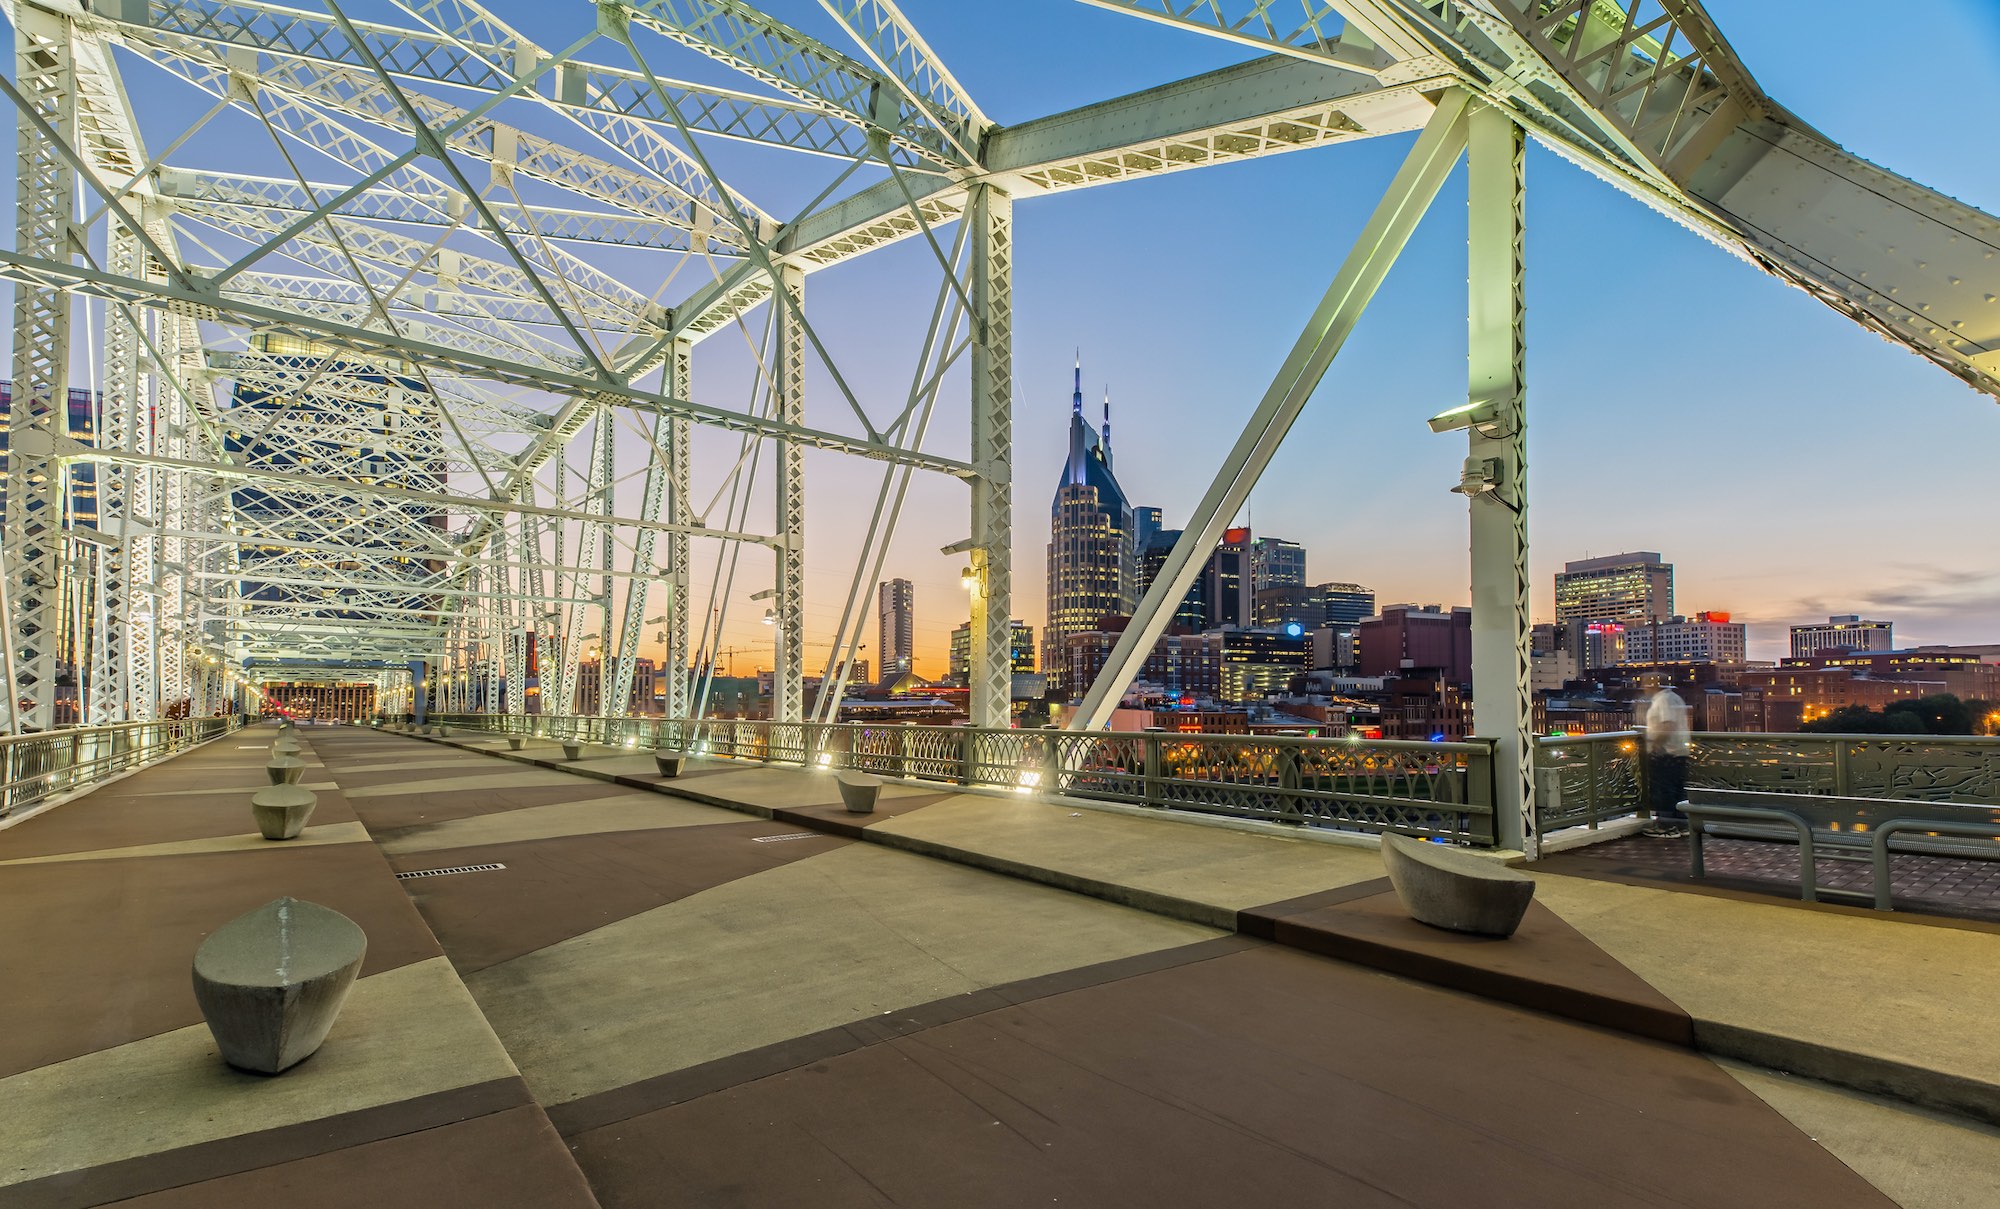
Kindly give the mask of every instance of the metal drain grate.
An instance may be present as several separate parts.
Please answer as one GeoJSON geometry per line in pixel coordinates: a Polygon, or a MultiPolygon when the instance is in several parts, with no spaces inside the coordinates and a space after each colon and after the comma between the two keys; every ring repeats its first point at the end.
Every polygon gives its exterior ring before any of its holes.
{"type": "Polygon", "coordinates": [[[405,880],[465,873],[503,870],[507,867],[503,864],[493,863],[400,872],[394,874],[398,880],[405,880]]]}
{"type": "Polygon", "coordinates": [[[807,832],[791,833],[769,836],[753,837],[754,842],[764,843],[820,838],[819,833],[807,832]]]}

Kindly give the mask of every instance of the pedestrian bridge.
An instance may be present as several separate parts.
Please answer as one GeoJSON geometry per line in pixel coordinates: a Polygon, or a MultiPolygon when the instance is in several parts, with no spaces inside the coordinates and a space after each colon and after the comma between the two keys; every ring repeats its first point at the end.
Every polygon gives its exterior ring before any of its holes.
{"type": "MultiPolygon", "coordinates": [[[[1904,864],[1894,914],[1784,901],[1766,861],[1718,842],[1704,887],[1632,838],[1640,780],[1630,735],[1542,743],[1530,733],[1524,155],[1531,141],[1987,395],[2000,393],[2000,222],[1839,147],[1767,94],[1695,0],[1090,1],[1225,46],[1219,70],[1004,124],[987,115],[892,0],[825,0],[778,18],[735,0],[616,0],[500,15],[471,0],[287,7],[254,0],[0,0],[17,46],[4,88],[17,130],[16,237],[0,259],[13,299],[0,604],[0,1206],[829,1205],[1934,1206],[1999,1203],[2000,1051],[1976,1008],[2000,992],[1992,895],[1958,865],[1904,864]],[[1393,138],[1405,154],[1283,361],[1253,384],[1209,487],[1066,733],[1011,730],[1015,207],[1124,180],[1393,138]],[[1463,494],[1473,603],[1474,740],[1460,744],[1344,744],[1105,734],[1109,713],[1448,181],[1466,188],[1468,385],[1430,424],[1464,444],[1463,494]],[[324,1050],[279,1078],[238,1075],[218,1061],[188,985],[194,948],[223,922],[287,894],[346,913],[370,941],[360,979],[324,1050]],[[917,476],[964,492],[970,664],[969,728],[840,727],[869,596],[917,476]],[[1423,932],[1390,909],[1371,835],[1393,826],[1531,864],[1539,905],[1504,947],[1423,932]],[[343,694],[364,717],[445,720],[452,733],[308,726],[302,752],[319,811],[294,841],[263,841],[248,813],[272,732],[238,727],[283,686],[343,694]],[[822,337],[806,279],[900,242],[920,308],[893,391],[848,372],[887,354],[822,337]],[[860,483],[853,576],[808,600],[806,451],[860,483]],[[749,608],[773,668],[768,721],[718,721],[711,689],[749,608]],[[839,810],[829,769],[855,767],[894,778],[876,815],[839,810]],[[670,721],[622,719],[644,659],[653,661],[670,721]],[[703,346],[717,334],[751,363],[747,398],[703,346]],[[692,747],[689,770],[663,782],[641,747],[692,747]]],[[[1696,745],[1702,775],[1840,794],[1876,783],[1996,799],[1992,746],[1710,735],[1696,745]]]]}
{"type": "Polygon", "coordinates": [[[1932,1206],[1992,1199],[2000,1141],[1950,1113],[2000,1123],[2000,1049],[1968,1008],[2000,993],[2000,928],[1534,868],[1538,905],[1505,946],[1429,932],[1390,909],[1375,852],[1280,824],[1159,815],[1077,799],[891,779],[876,815],[847,815],[826,772],[709,755],[664,781],[645,752],[587,743],[572,762],[551,739],[463,730],[425,736],[355,726],[301,728],[304,779],[321,804],[298,840],[264,842],[249,821],[273,730],[233,728],[0,829],[0,908],[9,918],[0,995],[0,1206],[307,1204],[311,1205],[1419,1205],[1932,1206]],[[188,989],[192,950],[218,923],[284,893],[312,898],[357,920],[370,941],[362,976],[322,1051],[276,1079],[235,1073],[221,1063],[188,989]]]}

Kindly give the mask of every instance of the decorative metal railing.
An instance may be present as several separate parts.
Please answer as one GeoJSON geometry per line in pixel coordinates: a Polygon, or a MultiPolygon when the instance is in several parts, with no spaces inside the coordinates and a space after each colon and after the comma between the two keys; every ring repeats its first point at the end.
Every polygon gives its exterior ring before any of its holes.
{"type": "Polygon", "coordinates": [[[704,720],[457,714],[433,718],[451,725],[613,746],[681,749],[704,755],[870,773],[957,785],[996,788],[1363,832],[1392,829],[1481,846],[1494,844],[1491,744],[1484,741],[1446,743],[1338,740],[1198,734],[1011,730],[905,725],[775,723],[755,720],[704,720]]]}
{"type": "MultiPolygon", "coordinates": [[[[1984,737],[1725,733],[1699,732],[1691,738],[1688,784],[1694,787],[1827,796],[1932,801],[2000,808],[2000,738],[1984,737]]],[[[1537,814],[1543,832],[1640,814],[1646,809],[1645,746],[1642,734],[1628,731],[1569,737],[1543,737],[1536,742],[1537,814]]]]}
{"type": "Polygon", "coordinates": [[[0,738],[0,819],[121,772],[166,757],[237,728],[237,718],[230,716],[64,729],[0,738]]]}
{"type": "Polygon", "coordinates": [[[1621,731],[1569,737],[1539,737],[1535,745],[1536,798],[1539,829],[1542,834],[1572,826],[1596,827],[1604,821],[1631,816],[1644,808],[1644,744],[1639,732],[1621,731]]]}
{"type": "Polygon", "coordinates": [[[2000,807],[2000,737],[1780,734],[1698,734],[1692,747],[1688,783],[1701,787],[1857,797],[1950,802],[2000,807]]]}

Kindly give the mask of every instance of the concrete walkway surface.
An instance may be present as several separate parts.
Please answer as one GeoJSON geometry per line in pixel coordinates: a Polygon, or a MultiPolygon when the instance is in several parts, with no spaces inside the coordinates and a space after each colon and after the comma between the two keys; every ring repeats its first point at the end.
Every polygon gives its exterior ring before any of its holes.
{"type": "Polygon", "coordinates": [[[664,782],[646,755],[598,747],[569,763],[556,745],[461,732],[428,741],[360,728],[306,728],[301,736],[321,804],[301,841],[261,843],[247,820],[267,730],[209,744],[0,834],[0,911],[23,923],[0,938],[0,1205],[323,1205],[1170,1206],[1965,1206],[1993,1204],[2000,1132],[1910,1101],[1982,1112],[2000,1064],[1971,1017],[1993,990],[1997,934],[1540,875],[1537,908],[1515,942],[1476,942],[1422,929],[1393,910],[1375,853],[1358,847],[892,780],[875,815],[848,816],[828,775],[705,758],[664,782]],[[359,921],[371,940],[363,976],[322,1052],[279,1078],[241,1076],[219,1063],[186,984],[193,947],[218,924],[283,892],[325,903],[359,921]],[[1773,1072],[1808,1058],[1855,1091],[1773,1072]]]}

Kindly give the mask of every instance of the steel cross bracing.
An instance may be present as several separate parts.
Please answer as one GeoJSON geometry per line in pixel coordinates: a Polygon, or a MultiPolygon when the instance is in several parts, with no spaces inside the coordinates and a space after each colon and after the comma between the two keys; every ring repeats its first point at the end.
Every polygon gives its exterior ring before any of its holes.
{"type": "Polygon", "coordinates": [[[1084,1],[1304,59],[1351,67],[1369,46],[1406,64],[1445,66],[1469,87],[1496,100],[1539,141],[1884,336],[1940,364],[1985,393],[2000,394],[2000,314],[1989,300],[2000,282],[2000,220],[1847,153],[1764,94],[1696,0],[1146,0],[1084,1]]]}
{"type": "MultiPolygon", "coordinates": [[[[1473,429],[1466,479],[1480,615],[1478,729],[1504,744],[1525,717],[1519,675],[1526,614],[1518,151],[1523,133],[1989,392],[2000,393],[1995,220],[1847,155],[1766,97],[1692,0],[1088,0],[1270,54],[1222,70],[1009,126],[996,125],[892,0],[820,0],[818,18],[849,51],[735,0],[616,0],[579,10],[569,46],[540,46],[474,0],[394,0],[365,15],[200,0],[0,0],[16,31],[17,237],[0,270],[18,288],[4,577],[8,729],[221,707],[234,678],[356,674],[410,705],[416,684],[449,707],[575,712],[585,650],[602,651],[599,712],[623,710],[642,650],[663,652],[668,712],[689,713],[694,649],[693,542],[770,547],[778,717],[804,715],[806,447],[944,474],[968,483],[976,721],[1004,719],[1009,679],[1013,206],[1053,192],[1428,128],[1383,231],[1331,297],[1334,349],[1460,145],[1473,157],[1472,398],[1502,417],[1473,429]],[[972,230],[940,265],[968,323],[972,449],[962,460],[920,448],[935,382],[886,407],[854,397],[805,309],[804,276],[961,220],[972,230]],[[801,214],[775,216],[716,176],[704,139],[794,154],[838,178],[801,214]],[[774,462],[773,531],[694,512],[695,440],[717,430],[747,441],[732,478],[774,462]],[[694,346],[761,307],[773,336],[759,367],[768,408],[695,397],[694,346]],[[193,88],[204,117],[143,141],[119,62],[154,86],[193,88]],[[69,443],[57,403],[68,378],[101,392],[94,449],[69,443]],[[87,464],[97,476],[97,528],[68,515],[67,476],[87,464]],[[801,385],[816,356],[837,388],[807,408],[801,385]],[[93,320],[95,365],[72,362],[78,310],[93,320]],[[70,665],[85,688],[70,714],[58,711],[54,689],[70,665]],[[602,255],[627,249],[655,258],[638,280],[602,255]],[[616,484],[641,477],[637,515],[618,515],[616,484]],[[739,74],[740,89],[688,81],[719,64],[739,74]],[[214,131],[257,154],[216,159],[214,131]]],[[[1288,420],[1277,414],[1217,496],[1245,491],[1288,420]]],[[[886,491],[870,531],[886,550],[902,495],[886,491]]],[[[1280,414],[1303,402],[1310,384],[1296,376],[1273,388],[1280,414]]],[[[1509,756],[1512,801],[1532,792],[1524,760],[1509,756]]],[[[1087,720],[1123,687],[1107,679],[1083,712],[1087,720]]]]}

